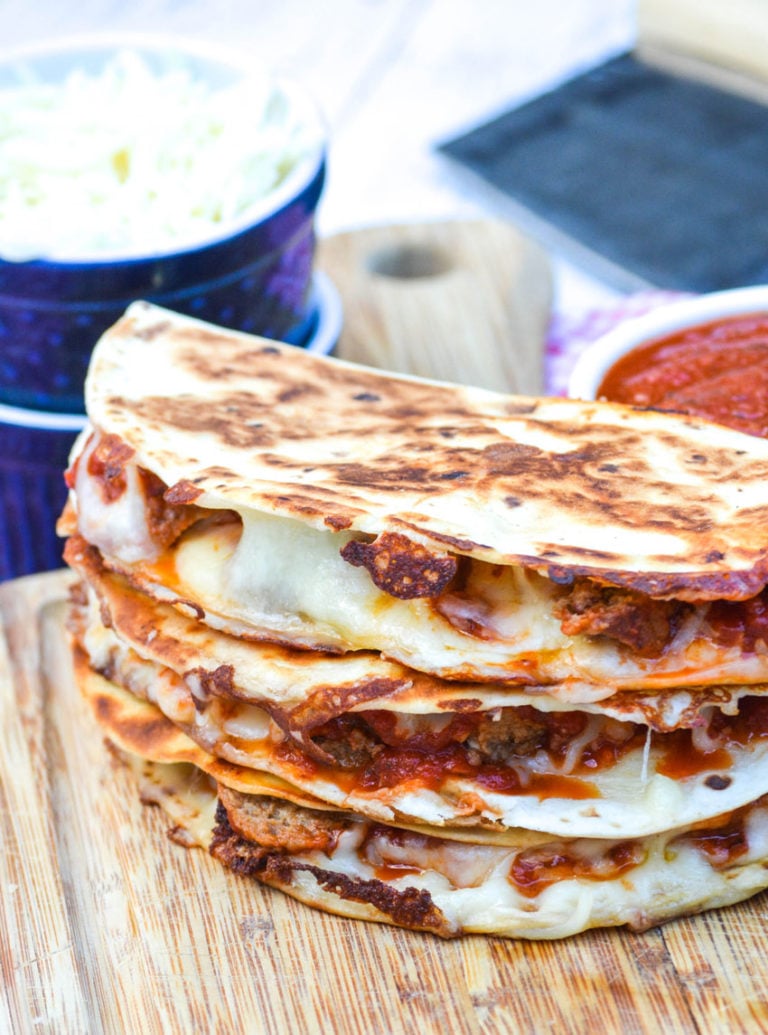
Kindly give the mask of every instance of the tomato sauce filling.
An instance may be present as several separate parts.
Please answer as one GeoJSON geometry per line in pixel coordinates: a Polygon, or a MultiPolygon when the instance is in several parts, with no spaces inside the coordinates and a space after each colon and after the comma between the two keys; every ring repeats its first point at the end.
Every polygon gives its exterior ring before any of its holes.
{"type": "Polygon", "coordinates": [[[768,590],[764,589],[760,594],[745,601],[715,601],[708,606],[707,620],[712,636],[716,643],[726,647],[738,647],[744,652],[754,652],[758,644],[768,645],[768,590]]]}
{"type": "Polygon", "coordinates": [[[680,412],[705,418],[758,437],[768,437],[768,316],[754,314],[705,324],[669,335],[633,349],[614,364],[605,376],[596,395],[611,401],[680,412]]]}
{"type": "Polygon", "coordinates": [[[615,843],[599,854],[580,854],[562,844],[526,850],[517,855],[510,868],[508,879],[522,895],[534,899],[550,886],[568,879],[587,879],[597,881],[614,880],[626,872],[640,865],[645,860],[645,852],[639,843],[631,841],[615,843]]]}
{"type": "Polygon", "coordinates": [[[663,754],[656,766],[657,773],[675,779],[684,779],[706,772],[719,770],[726,771],[732,765],[732,749],[743,748],[768,737],[768,699],[750,695],[741,700],[737,714],[730,716],[718,710],[713,711],[703,742],[699,742],[694,731],[686,729],[677,730],[664,735],[655,742],[657,746],[663,754]]]}
{"type": "Polygon", "coordinates": [[[296,768],[305,778],[324,775],[347,791],[376,792],[385,788],[425,788],[439,793],[450,779],[468,779],[491,792],[582,800],[601,797],[590,776],[615,764],[630,751],[642,749],[646,735],[645,726],[608,719],[600,722],[581,712],[541,713],[530,707],[502,709],[499,719],[491,720],[483,713],[455,715],[438,728],[426,727],[414,733],[397,729],[397,717],[390,712],[373,710],[334,718],[313,730],[310,741],[300,745],[288,735],[274,748],[281,761],[296,768]],[[533,755],[546,758],[548,771],[539,771],[527,761],[533,755]],[[586,728],[591,721],[597,723],[593,733],[586,728]],[[574,750],[573,743],[580,738],[585,741],[574,750]]]}
{"type": "MultiPolygon", "coordinates": [[[[611,768],[630,752],[644,749],[648,728],[640,724],[608,720],[573,751],[572,743],[582,735],[590,718],[583,712],[542,714],[525,707],[502,710],[516,713],[515,720],[526,721],[528,712],[536,714],[537,732],[526,741],[511,740],[505,753],[483,739],[482,729],[487,720],[482,713],[456,715],[441,730],[406,736],[395,731],[396,719],[391,712],[373,711],[334,718],[313,731],[312,745],[300,745],[288,736],[274,747],[278,758],[306,778],[323,776],[349,792],[373,793],[388,788],[421,788],[440,793],[450,779],[466,779],[494,793],[580,800],[600,797],[600,791],[588,777],[611,768]],[[534,753],[538,759],[535,768],[526,760],[534,753]],[[541,758],[546,757],[548,771],[540,771],[541,758]],[[313,757],[313,745],[322,745],[313,757]]],[[[654,769],[658,773],[678,781],[705,774],[726,774],[733,763],[733,753],[768,738],[768,699],[754,696],[742,698],[737,714],[730,716],[713,708],[705,726],[653,734],[654,769]]],[[[727,788],[731,778],[716,775],[710,778],[713,789],[727,788]]]]}
{"type": "Polygon", "coordinates": [[[746,827],[745,816],[740,813],[735,815],[722,826],[705,829],[685,835],[684,839],[705,855],[714,869],[721,869],[731,864],[736,860],[747,853],[749,847],[746,827]]]}
{"type": "Polygon", "coordinates": [[[680,844],[691,844],[705,856],[714,869],[724,869],[749,852],[748,821],[751,813],[757,808],[764,808],[768,802],[768,796],[764,796],[755,802],[742,807],[708,822],[701,823],[696,829],[686,832],[671,842],[670,848],[680,844]]]}

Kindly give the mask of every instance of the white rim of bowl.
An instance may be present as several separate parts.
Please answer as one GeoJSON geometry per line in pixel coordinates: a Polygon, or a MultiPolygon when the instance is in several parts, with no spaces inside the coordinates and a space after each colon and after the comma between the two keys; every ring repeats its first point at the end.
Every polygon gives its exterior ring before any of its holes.
{"type": "MultiPolygon", "coordinates": [[[[313,274],[313,284],[317,314],[317,325],[305,351],[323,355],[331,353],[338,340],[343,321],[343,308],[339,293],[329,276],[319,270],[313,274]]],[[[27,409],[0,403],[0,423],[42,430],[63,431],[81,431],[89,420],[86,415],[27,409]]]]}
{"type": "MultiPolygon", "coordinates": [[[[316,126],[318,143],[304,160],[300,161],[274,190],[256,201],[234,219],[216,228],[216,232],[204,237],[182,240],[166,249],[144,252],[135,249],[61,256],[56,253],[29,256],[19,260],[5,257],[0,251],[0,261],[9,262],[41,261],[64,266],[70,265],[107,264],[176,256],[214,245],[235,236],[280,210],[309,185],[317,174],[325,159],[328,137],[328,124],[314,97],[295,80],[274,70],[269,76],[270,80],[307,119],[309,126],[316,126]]],[[[171,53],[192,57],[228,68],[246,77],[252,73],[250,59],[244,52],[221,45],[187,38],[155,34],[129,32],[71,35],[27,45],[22,45],[0,52],[0,67],[57,54],[65,55],[69,51],[117,51],[129,49],[171,53]]]]}
{"type": "Polygon", "coordinates": [[[645,314],[626,320],[586,347],[577,360],[568,381],[567,394],[570,398],[588,400],[595,399],[598,388],[609,368],[620,358],[632,349],[683,329],[713,322],[722,318],[764,312],[768,313],[768,285],[757,285],[744,288],[731,289],[667,303],[645,314]]]}
{"type": "Polygon", "coordinates": [[[83,414],[71,414],[48,411],[40,411],[22,408],[0,403],[0,423],[41,430],[79,432],[88,424],[88,418],[83,414]]]}
{"type": "Polygon", "coordinates": [[[313,276],[313,283],[315,292],[318,317],[315,330],[307,346],[307,351],[316,354],[327,355],[332,351],[338,340],[343,322],[343,308],[340,296],[331,279],[324,272],[316,271],[313,276]]]}

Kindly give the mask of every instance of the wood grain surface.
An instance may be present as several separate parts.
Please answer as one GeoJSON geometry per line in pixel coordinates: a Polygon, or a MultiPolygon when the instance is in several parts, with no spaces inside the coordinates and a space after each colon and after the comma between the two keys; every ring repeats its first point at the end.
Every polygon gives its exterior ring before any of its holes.
{"type": "Polygon", "coordinates": [[[140,805],[130,777],[112,758],[72,681],[62,619],[68,575],[53,572],[0,586],[3,646],[0,675],[0,884],[3,906],[0,916],[0,1032],[155,1032],[338,1033],[344,1035],[426,1032],[453,1035],[516,1032],[728,1033],[768,1031],[768,896],[641,934],[617,930],[591,932],[563,942],[527,943],[474,936],[448,942],[426,935],[328,916],[228,872],[200,850],[187,850],[168,841],[160,811],[140,805]]]}
{"type": "Polygon", "coordinates": [[[0,1002],[0,1033],[234,1032],[279,1035],[283,1033],[489,1035],[493,1033],[695,1033],[768,1032],[768,896],[642,934],[618,930],[591,932],[565,942],[529,943],[473,936],[446,943],[428,935],[328,916],[228,872],[201,850],[186,850],[169,841],[161,812],[140,804],[131,778],[112,758],[73,683],[62,621],[69,575],[55,572],[0,585],[0,1002]]]}
{"type": "Polygon", "coordinates": [[[674,68],[675,58],[682,59],[678,66],[681,73],[695,75],[720,85],[756,95],[757,99],[765,101],[768,96],[768,63],[765,58],[768,47],[768,21],[764,0],[731,0],[726,4],[713,0],[637,0],[638,46],[641,51],[667,58],[674,68]],[[689,67],[684,61],[690,57],[699,63],[689,67]],[[726,77],[718,76],[718,70],[725,72],[726,77]]]}
{"type": "Polygon", "coordinates": [[[521,394],[541,393],[543,370],[541,350],[550,314],[552,283],[550,263],[545,251],[507,222],[492,220],[469,220],[381,226],[334,235],[319,242],[318,264],[340,288],[344,303],[344,326],[335,354],[381,368],[521,394]]]}

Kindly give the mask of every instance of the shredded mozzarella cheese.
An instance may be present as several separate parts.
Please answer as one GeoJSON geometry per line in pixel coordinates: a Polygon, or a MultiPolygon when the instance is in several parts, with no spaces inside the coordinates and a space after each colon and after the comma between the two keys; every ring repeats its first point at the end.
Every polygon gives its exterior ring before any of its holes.
{"type": "Polygon", "coordinates": [[[321,142],[320,124],[313,125],[276,83],[266,76],[250,75],[229,86],[216,88],[181,66],[155,73],[137,52],[123,51],[109,60],[97,76],[76,70],[62,84],[30,80],[0,90],[0,256],[10,260],[132,254],[174,250],[201,241],[234,220],[277,188],[300,162],[314,154],[321,142]]]}

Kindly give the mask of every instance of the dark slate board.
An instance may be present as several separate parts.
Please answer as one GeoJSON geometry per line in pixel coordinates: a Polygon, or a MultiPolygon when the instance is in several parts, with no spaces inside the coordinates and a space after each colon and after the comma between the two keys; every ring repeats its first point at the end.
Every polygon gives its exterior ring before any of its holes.
{"type": "Polygon", "coordinates": [[[651,284],[671,290],[708,291],[768,281],[768,107],[720,89],[661,71],[626,53],[454,140],[441,144],[438,149],[475,172],[570,239],[651,284]]]}

